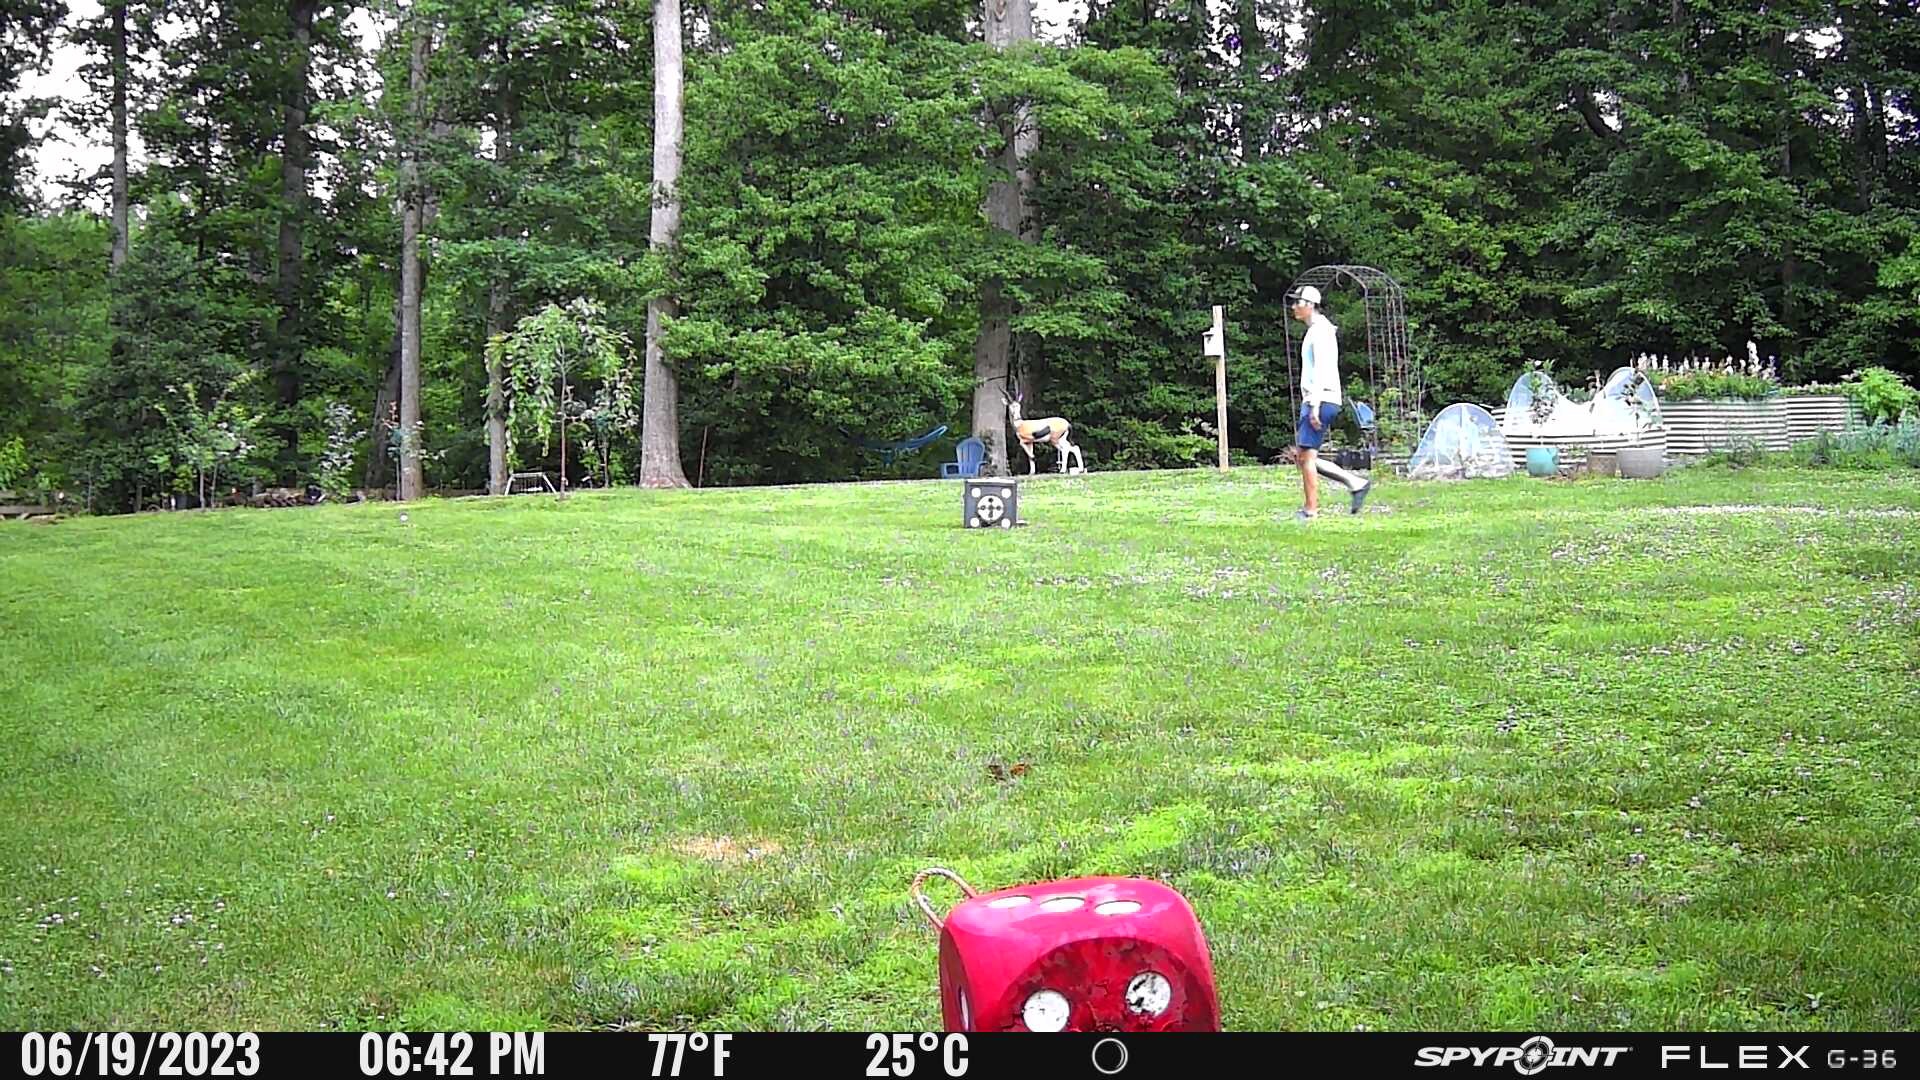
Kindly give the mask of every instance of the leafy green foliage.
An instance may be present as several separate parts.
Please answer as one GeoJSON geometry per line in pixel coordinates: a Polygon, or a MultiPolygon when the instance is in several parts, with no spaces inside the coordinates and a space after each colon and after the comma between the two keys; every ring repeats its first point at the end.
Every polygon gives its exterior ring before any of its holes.
{"type": "Polygon", "coordinates": [[[198,258],[193,249],[173,236],[171,208],[156,207],[156,224],[136,234],[128,262],[119,275],[111,324],[115,332],[110,356],[85,368],[75,394],[75,421],[87,437],[73,452],[72,481],[96,489],[95,505],[114,509],[133,506],[147,494],[185,490],[176,469],[197,467],[175,456],[181,436],[169,428],[167,414],[185,394],[202,403],[223,399],[228,387],[260,404],[260,380],[239,378],[256,371],[244,358],[259,355],[272,312],[241,270],[198,258]]]}
{"type": "MultiPolygon", "coordinates": [[[[1572,309],[1570,283],[1580,239],[1567,234],[1567,198],[1581,177],[1585,136],[1565,107],[1566,81],[1540,59],[1558,48],[1566,31],[1555,11],[1537,6],[1478,2],[1431,9],[1393,3],[1348,18],[1316,9],[1300,84],[1309,104],[1338,118],[1305,142],[1311,165],[1339,197],[1327,214],[1325,262],[1360,262],[1385,269],[1406,287],[1408,314],[1420,329],[1435,328],[1421,358],[1435,406],[1457,400],[1498,400],[1526,360],[1551,359],[1568,367],[1595,366],[1593,329],[1572,309]]],[[[1360,363],[1351,333],[1342,361],[1360,363]]]]}
{"type": "MultiPolygon", "coordinates": [[[[1760,465],[1776,459],[1776,455],[1769,452],[1756,440],[1743,437],[1718,445],[1692,463],[1690,467],[1719,467],[1738,470],[1760,465]]],[[[1788,458],[1784,453],[1777,458],[1788,458]]]]}
{"type": "Polygon", "coordinates": [[[1846,395],[1859,407],[1867,420],[1874,423],[1893,424],[1899,422],[1910,413],[1920,408],[1920,394],[1897,373],[1876,365],[1851,374],[1844,383],[1846,395]]]}
{"type": "Polygon", "coordinates": [[[90,215],[71,213],[37,217],[0,216],[0,439],[20,438],[27,457],[26,475],[44,474],[52,487],[85,480],[84,468],[73,468],[85,444],[73,424],[78,392],[86,379],[105,362],[108,351],[106,265],[101,253],[108,241],[106,225],[90,215]]]}
{"type": "MultiPolygon", "coordinates": [[[[79,212],[3,219],[0,240],[0,437],[21,436],[35,475],[95,491],[94,506],[122,510],[168,482],[150,463],[168,437],[154,402],[169,380],[209,392],[239,369],[265,370],[251,405],[268,415],[275,481],[332,475],[328,406],[343,401],[380,434],[364,482],[380,484],[396,345],[399,151],[416,154],[427,193],[422,414],[433,484],[473,490],[488,475],[486,340],[547,305],[592,300],[608,328],[638,340],[649,296],[674,295],[665,356],[679,380],[685,472],[711,485],[931,474],[948,443],[888,465],[861,447],[968,424],[983,284],[999,281],[1013,307],[1014,377],[1035,407],[1069,417],[1094,466],[1191,466],[1214,457],[1212,370],[1197,348],[1212,304],[1226,307],[1232,449],[1266,461],[1292,440],[1299,339],[1280,298],[1300,271],[1321,263],[1371,263],[1403,284],[1421,378],[1414,414],[1461,399],[1495,402],[1528,363],[1553,364],[1571,386],[1643,352],[1724,355],[1755,339],[1788,381],[1829,383],[1867,366],[1920,375],[1920,188],[1913,100],[1920,44],[1890,6],[1817,0],[1780,5],[1388,0],[1362,5],[1095,1],[1056,40],[1003,52],[983,46],[974,0],[728,0],[689,9],[684,243],[671,261],[650,253],[651,22],[646,6],[586,0],[436,3],[423,118],[408,114],[406,32],[364,53],[354,27],[388,9],[336,3],[313,13],[308,197],[282,191],[294,30],[288,5],[245,0],[211,8],[130,7],[134,123],[145,152],[132,180],[139,262],[110,284],[104,226],[79,212]],[[1009,132],[985,116],[1024,116],[1035,139],[1024,239],[993,232],[980,213],[1009,132]],[[283,234],[300,240],[300,288],[279,291],[283,234]]],[[[30,3],[0,20],[1,79],[25,69],[62,33],[91,50],[73,117],[103,138],[108,17],[62,21],[61,4],[30,3]]],[[[1351,396],[1399,423],[1368,356],[1367,317],[1350,287],[1329,296],[1351,396]]],[[[619,426],[568,433],[604,481],[638,450],[619,426]]],[[[1754,397],[1757,382],[1662,374],[1666,396],[1754,397]]]]}
{"type": "Polygon", "coordinates": [[[1660,397],[1664,401],[1713,400],[1761,400],[1781,392],[1777,382],[1762,376],[1709,370],[1701,371],[1660,373],[1652,377],[1660,397]]]}
{"type": "Polygon", "coordinates": [[[175,478],[175,489],[190,475],[198,507],[212,506],[222,472],[244,475],[259,449],[259,430],[265,416],[249,408],[242,397],[259,373],[248,370],[229,381],[210,402],[202,403],[199,390],[193,383],[166,386],[167,395],[152,402],[171,434],[171,445],[153,454],[151,462],[161,475],[175,478]]]}
{"type": "Polygon", "coordinates": [[[11,0],[0,8],[0,219],[26,207],[30,198],[24,182],[27,175],[27,151],[33,146],[34,134],[29,121],[43,117],[51,103],[20,99],[18,92],[23,74],[42,69],[56,39],[56,32],[67,12],[67,5],[59,0],[11,0]]]}
{"type": "Polygon", "coordinates": [[[667,351],[682,371],[682,414],[705,454],[698,471],[721,483],[822,478],[866,467],[855,439],[883,442],[913,436],[942,421],[957,428],[969,385],[963,366],[977,326],[978,270],[969,265],[982,245],[979,101],[967,89],[974,52],[951,40],[892,23],[889,11],[856,6],[842,16],[789,3],[737,14],[727,24],[736,47],[690,59],[687,113],[699,119],[688,129],[678,316],[668,331],[667,351]]]}
{"type": "Polygon", "coordinates": [[[625,335],[606,326],[603,311],[589,300],[577,299],[565,305],[551,304],[519,321],[512,333],[494,338],[487,345],[490,358],[503,366],[511,383],[507,419],[509,433],[535,432],[545,455],[557,434],[561,446],[560,491],[567,489],[565,444],[570,432],[584,444],[604,486],[611,483],[611,440],[617,432],[631,433],[639,421],[630,344],[625,335]],[[577,394],[583,381],[596,388],[589,401],[577,394]]]}
{"type": "Polygon", "coordinates": [[[355,431],[355,412],[351,406],[343,402],[334,402],[326,407],[327,444],[317,466],[317,481],[324,492],[333,497],[343,497],[351,488],[351,470],[356,460],[358,446],[368,433],[364,429],[355,431]]]}
{"type": "Polygon", "coordinates": [[[1920,423],[1909,420],[1897,424],[1879,423],[1841,433],[1825,432],[1790,452],[1791,460],[1807,466],[1861,469],[1920,468],[1920,423]]]}
{"type": "Polygon", "coordinates": [[[4,442],[0,442],[0,488],[10,488],[17,482],[29,475],[29,463],[25,442],[21,436],[15,435],[4,442]]]}
{"type": "Polygon", "coordinates": [[[1782,392],[1789,395],[1812,396],[1845,396],[1846,388],[1845,383],[1808,383],[1783,388],[1782,392]]]}

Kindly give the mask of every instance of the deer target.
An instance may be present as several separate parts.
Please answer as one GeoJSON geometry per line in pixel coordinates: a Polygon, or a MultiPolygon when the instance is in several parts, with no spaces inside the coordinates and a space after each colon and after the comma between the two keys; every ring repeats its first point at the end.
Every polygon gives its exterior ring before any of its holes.
{"type": "Polygon", "coordinates": [[[1003,387],[1001,391],[1020,444],[1029,460],[1029,476],[1035,475],[1036,467],[1035,445],[1043,442],[1053,447],[1058,457],[1060,474],[1068,474],[1070,459],[1078,461],[1077,471],[1085,472],[1084,456],[1079,447],[1069,440],[1071,425],[1066,419],[1058,416],[1029,420],[1023,418],[1023,395],[1009,396],[1003,387]]]}

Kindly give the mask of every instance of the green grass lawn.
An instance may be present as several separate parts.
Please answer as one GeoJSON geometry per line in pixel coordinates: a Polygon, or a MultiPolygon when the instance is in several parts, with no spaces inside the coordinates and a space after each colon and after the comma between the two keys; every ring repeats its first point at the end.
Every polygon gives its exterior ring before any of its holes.
{"type": "Polygon", "coordinates": [[[540,497],[154,516],[0,527],[0,905],[0,1027],[679,1026],[920,1029],[939,1026],[934,937],[906,900],[912,873],[943,863],[985,888],[1087,872],[1160,876],[1190,897],[1209,936],[1230,1028],[1914,1028],[1920,1008],[1920,477],[1691,470],[1657,481],[1384,483],[1365,514],[1297,525],[1294,473],[1251,469],[1039,480],[1026,490],[1026,530],[963,532],[954,483],[540,497]],[[1032,766],[1002,782],[990,765],[1032,766]]]}

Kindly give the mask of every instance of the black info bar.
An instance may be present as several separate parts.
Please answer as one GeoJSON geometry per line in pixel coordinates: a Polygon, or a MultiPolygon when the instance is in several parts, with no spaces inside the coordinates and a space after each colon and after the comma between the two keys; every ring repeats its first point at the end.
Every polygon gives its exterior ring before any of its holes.
{"type": "Polygon", "coordinates": [[[1264,1075],[1520,1076],[1643,1075],[1855,1074],[1870,1077],[1920,1075],[1920,1037],[1914,1034],[1442,1033],[1149,1033],[1031,1034],[915,1032],[811,1033],[574,1031],[566,1032],[25,1032],[0,1037],[0,1078],[157,1077],[294,1077],[397,1078],[596,1077],[702,1078],[745,1077],[951,1078],[1032,1075],[1062,1078],[1204,1076],[1253,1069],[1264,1075]]]}

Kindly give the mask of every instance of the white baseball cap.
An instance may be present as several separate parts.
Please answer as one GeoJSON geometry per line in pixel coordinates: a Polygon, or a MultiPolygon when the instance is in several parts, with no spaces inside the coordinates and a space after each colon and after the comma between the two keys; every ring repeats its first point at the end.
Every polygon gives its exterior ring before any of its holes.
{"type": "Polygon", "coordinates": [[[1296,304],[1304,303],[1311,304],[1317,307],[1322,303],[1322,297],[1320,291],[1315,287],[1309,285],[1301,287],[1293,291],[1289,297],[1291,303],[1296,304]]]}

